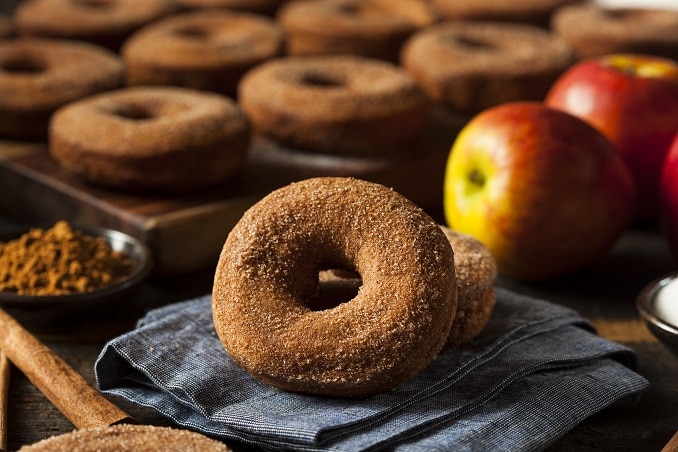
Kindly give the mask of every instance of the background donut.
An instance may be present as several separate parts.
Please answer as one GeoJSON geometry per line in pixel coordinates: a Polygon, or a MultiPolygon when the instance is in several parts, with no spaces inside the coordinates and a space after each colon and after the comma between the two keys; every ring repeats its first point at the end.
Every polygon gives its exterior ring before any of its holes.
{"type": "Polygon", "coordinates": [[[548,28],[554,12],[566,5],[582,3],[587,0],[430,0],[435,7],[439,9],[446,20],[457,21],[496,21],[516,23],[523,23],[548,28]]]}
{"type": "Polygon", "coordinates": [[[552,27],[574,50],[580,58],[590,58],[615,53],[634,53],[649,54],[678,59],[678,11],[674,10],[634,8],[618,8],[604,7],[593,4],[582,4],[562,8],[553,15],[552,27]]]}
{"type": "Polygon", "coordinates": [[[392,154],[396,149],[413,140],[421,133],[428,121],[430,105],[425,93],[403,69],[384,61],[349,55],[286,57],[262,63],[247,73],[240,82],[238,96],[239,104],[248,115],[257,131],[289,146],[304,150],[341,154],[392,154]]]}
{"type": "Polygon", "coordinates": [[[575,60],[572,50],[562,38],[546,30],[530,25],[493,22],[448,22],[425,28],[413,35],[402,48],[401,63],[405,69],[422,87],[431,99],[441,103],[458,112],[474,113],[501,103],[518,100],[543,100],[551,85],[575,60]]]}
{"type": "Polygon", "coordinates": [[[172,85],[217,92],[235,98],[238,81],[246,71],[260,63],[283,53],[283,33],[271,19],[253,14],[211,10],[185,13],[169,17],[149,25],[132,35],[125,43],[121,51],[128,86],[149,85],[172,85]]]}
{"type": "Polygon", "coordinates": [[[14,16],[17,34],[21,36],[27,36],[77,40],[89,42],[117,51],[127,37],[140,28],[160,18],[177,11],[178,7],[174,0],[81,0],[77,1],[67,0],[25,0],[18,4],[14,16]]]}
{"type": "Polygon", "coordinates": [[[397,63],[401,46],[408,37],[418,30],[439,21],[439,15],[428,3],[417,0],[294,0],[284,4],[278,14],[278,20],[287,37],[286,51],[290,55],[310,55],[349,54],[382,59],[397,63]]]}
{"type": "Polygon", "coordinates": [[[0,41],[0,136],[18,139],[45,139],[47,135],[49,120],[56,109],[68,103],[87,96],[121,87],[123,83],[123,65],[118,56],[103,48],[83,42],[41,39],[35,38],[14,38],[0,41]]]}
{"type": "Polygon", "coordinates": [[[63,168],[93,184],[128,191],[151,191],[173,193],[210,187],[224,182],[240,168],[249,145],[249,122],[243,112],[227,97],[212,93],[175,87],[132,87],[100,94],[68,104],[55,113],[50,124],[49,152],[63,168]]]}

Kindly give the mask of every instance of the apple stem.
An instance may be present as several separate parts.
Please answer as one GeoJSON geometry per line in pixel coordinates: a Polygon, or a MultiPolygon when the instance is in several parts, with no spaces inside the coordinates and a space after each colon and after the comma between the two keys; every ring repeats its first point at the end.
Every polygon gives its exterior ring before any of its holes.
{"type": "Polygon", "coordinates": [[[469,181],[479,186],[480,186],[484,185],[485,181],[485,179],[482,173],[476,169],[474,169],[468,174],[469,181]]]}

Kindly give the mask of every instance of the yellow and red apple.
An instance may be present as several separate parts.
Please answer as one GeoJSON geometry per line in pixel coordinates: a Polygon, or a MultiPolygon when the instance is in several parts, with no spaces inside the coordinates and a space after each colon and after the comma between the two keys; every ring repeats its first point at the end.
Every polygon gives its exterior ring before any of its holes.
{"type": "Polygon", "coordinates": [[[659,200],[659,179],[663,162],[674,135],[678,130],[678,62],[657,56],[630,54],[615,54],[582,61],[569,68],[552,86],[545,99],[547,105],[564,110],[581,118],[594,125],[614,144],[633,174],[638,190],[636,217],[640,222],[657,222],[659,200]]]}
{"type": "Polygon", "coordinates": [[[610,142],[595,128],[577,117],[537,102],[512,102],[488,109],[473,117],[460,132],[452,145],[445,171],[443,200],[445,219],[451,228],[478,238],[490,249],[496,259],[500,273],[517,279],[534,281],[555,278],[582,269],[605,254],[633,219],[636,193],[632,176],[610,142]]]}
{"type": "Polygon", "coordinates": [[[663,165],[660,182],[660,211],[663,229],[668,240],[672,251],[675,258],[678,259],[678,134],[677,132],[670,148],[663,165]]]}

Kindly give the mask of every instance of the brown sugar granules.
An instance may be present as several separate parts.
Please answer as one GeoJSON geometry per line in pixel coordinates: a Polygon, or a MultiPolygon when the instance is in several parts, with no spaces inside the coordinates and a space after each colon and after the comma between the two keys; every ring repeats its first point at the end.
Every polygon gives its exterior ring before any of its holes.
{"type": "Polygon", "coordinates": [[[133,261],[123,253],[112,250],[103,237],[95,237],[73,228],[65,221],[59,221],[50,229],[34,228],[17,239],[4,243],[0,243],[0,291],[12,292],[22,295],[61,295],[87,292],[109,285],[130,274],[133,268],[133,261]]]}

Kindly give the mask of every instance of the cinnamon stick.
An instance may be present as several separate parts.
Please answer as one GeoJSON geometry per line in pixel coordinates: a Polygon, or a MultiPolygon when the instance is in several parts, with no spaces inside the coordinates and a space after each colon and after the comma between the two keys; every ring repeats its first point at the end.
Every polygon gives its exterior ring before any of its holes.
{"type": "Polygon", "coordinates": [[[6,355],[0,350],[0,452],[4,452],[7,451],[7,415],[8,397],[10,374],[10,364],[6,355]]]}
{"type": "Polygon", "coordinates": [[[667,444],[663,447],[661,452],[674,452],[678,451],[678,430],[672,437],[667,444]]]}
{"type": "Polygon", "coordinates": [[[12,316],[0,308],[0,348],[14,365],[21,370],[32,383],[78,428],[97,427],[108,426],[132,421],[131,417],[104,397],[79,374],[61,358],[18,323],[12,316]]]}

